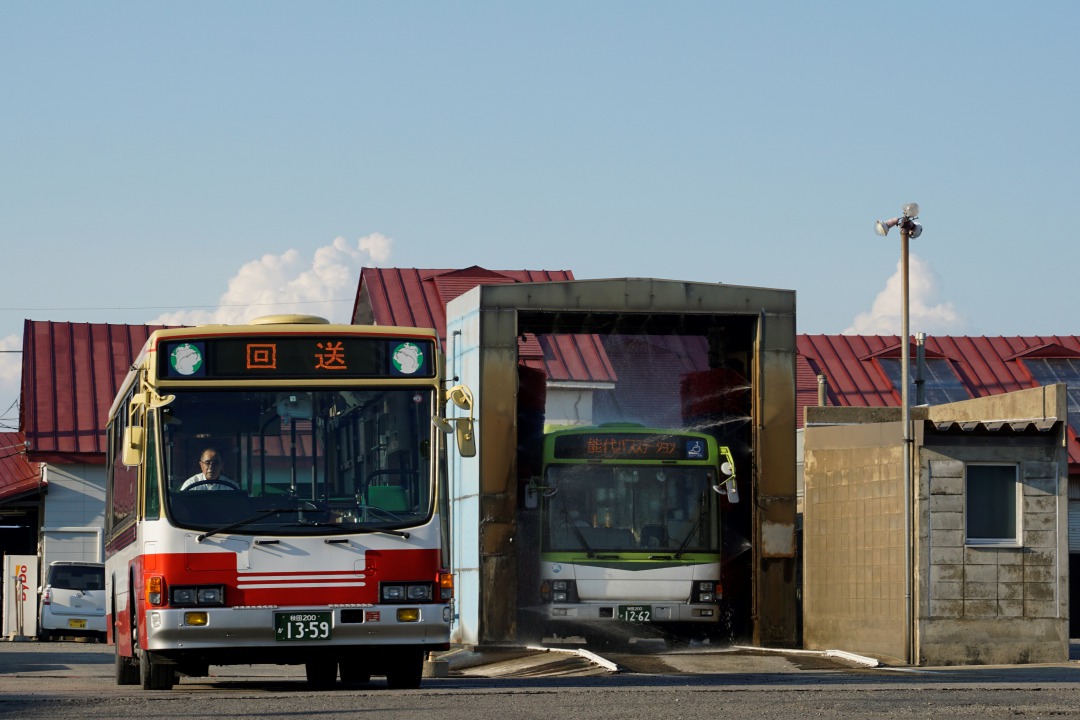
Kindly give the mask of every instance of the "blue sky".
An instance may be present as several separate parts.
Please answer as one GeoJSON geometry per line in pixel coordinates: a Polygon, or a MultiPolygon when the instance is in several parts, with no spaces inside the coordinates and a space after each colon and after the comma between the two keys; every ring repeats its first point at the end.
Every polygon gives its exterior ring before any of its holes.
{"type": "MultiPolygon", "coordinates": [[[[899,238],[874,236],[873,223],[916,200],[926,231],[912,243],[912,330],[942,335],[1080,334],[1069,301],[1079,253],[1068,225],[1079,189],[1080,5],[1074,2],[678,2],[411,2],[0,2],[0,7],[0,129],[0,239],[6,263],[0,299],[0,350],[18,350],[23,319],[87,322],[232,320],[272,312],[315,311],[346,321],[361,265],[569,269],[579,278],[652,277],[795,289],[800,333],[897,332],[899,238]]],[[[0,352],[0,413],[17,395],[19,354],[0,352]]]]}

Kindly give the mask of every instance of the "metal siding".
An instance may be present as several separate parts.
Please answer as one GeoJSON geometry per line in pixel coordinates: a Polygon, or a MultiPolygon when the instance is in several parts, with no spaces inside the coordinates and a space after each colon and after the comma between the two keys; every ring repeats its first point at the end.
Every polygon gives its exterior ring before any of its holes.
{"type": "Polygon", "coordinates": [[[587,361],[584,357],[576,335],[559,334],[552,337],[552,345],[560,355],[568,380],[587,380],[591,379],[587,361]]]}
{"type": "Polygon", "coordinates": [[[82,357],[72,357],[73,374],[80,381],[75,396],[74,413],[77,419],[75,423],[76,428],[75,441],[77,452],[105,452],[105,443],[102,431],[107,425],[107,409],[103,411],[100,406],[99,395],[108,395],[110,405],[115,393],[109,393],[114,378],[113,367],[113,355],[106,350],[107,345],[100,340],[109,334],[106,328],[100,328],[95,332],[95,326],[75,325],[73,329],[73,347],[86,348],[87,352],[82,357]],[[79,364],[85,364],[82,373],[77,372],[79,364]]]}
{"type": "Polygon", "coordinates": [[[817,405],[817,373],[804,355],[800,354],[796,358],[796,428],[802,429],[804,422],[804,407],[817,405]]]}
{"type": "Polygon", "coordinates": [[[24,357],[21,423],[32,460],[46,460],[56,456],[82,457],[86,462],[102,462],[105,450],[105,431],[108,409],[138,350],[157,326],[71,323],[27,320],[24,327],[24,357]]]}
{"type": "Polygon", "coordinates": [[[438,300],[437,292],[427,278],[420,274],[424,271],[413,269],[400,270],[396,277],[400,280],[399,295],[399,302],[403,305],[398,311],[401,317],[400,325],[407,326],[429,327],[440,330],[445,345],[445,312],[443,304],[438,300]]]}
{"type": "Polygon", "coordinates": [[[537,336],[533,333],[525,333],[518,338],[519,358],[527,358],[542,359],[544,356],[544,351],[537,336]]]}
{"type": "Polygon", "coordinates": [[[0,432],[0,503],[9,498],[13,498],[24,493],[37,489],[41,481],[40,465],[28,461],[25,453],[24,438],[23,434],[19,432],[0,432]]]}

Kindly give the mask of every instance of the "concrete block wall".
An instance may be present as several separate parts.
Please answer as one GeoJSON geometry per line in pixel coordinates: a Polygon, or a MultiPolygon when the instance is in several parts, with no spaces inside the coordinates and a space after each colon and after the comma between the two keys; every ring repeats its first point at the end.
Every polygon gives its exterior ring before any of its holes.
{"type": "Polygon", "coordinates": [[[918,533],[924,563],[917,564],[920,581],[919,663],[932,665],[1058,662],[1067,659],[1067,588],[1061,530],[1065,509],[1060,463],[1044,460],[1054,454],[1054,448],[980,448],[969,446],[948,451],[949,459],[924,449],[932,457],[925,464],[922,522],[928,523],[928,532],[918,533]],[[1019,461],[1023,498],[1021,522],[1022,543],[1020,547],[987,547],[965,544],[965,461],[1019,461]]]}
{"type": "MultiPolygon", "coordinates": [[[[1062,384],[958,403],[911,409],[915,422],[913,523],[913,634],[916,664],[929,665],[1063,662],[1068,659],[1068,489],[1066,441],[1067,395],[1062,384]],[[1023,490],[1020,547],[968,546],[965,542],[965,464],[974,462],[1018,463],[1023,490]],[[985,426],[957,428],[954,423],[981,424],[985,426]]],[[[898,408],[807,408],[804,444],[804,646],[814,649],[836,648],[901,661],[907,656],[904,551],[902,485],[902,437],[898,408]],[[866,572],[888,603],[856,597],[866,572]],[[857,504],[877,483],[886,483],[889,503],[857,504]],[[894,514],[898,534],[865,534],[887,520],[873,516],[894,514]],[[852,519],[852,512],[864,515],[862,522],[852,519]]]]}

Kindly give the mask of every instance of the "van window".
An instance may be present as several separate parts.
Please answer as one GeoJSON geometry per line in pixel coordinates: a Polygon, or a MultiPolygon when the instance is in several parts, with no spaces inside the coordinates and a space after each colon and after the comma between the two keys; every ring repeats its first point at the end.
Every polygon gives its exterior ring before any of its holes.
{"type": "Polygon", "coordinates": [[[54,566],[50,568],[49,580],[48,585],[54,588],[85,591],[105,589],[104,576],[104,567],[94,566],[64,565],[66,566],[54,566]]]}

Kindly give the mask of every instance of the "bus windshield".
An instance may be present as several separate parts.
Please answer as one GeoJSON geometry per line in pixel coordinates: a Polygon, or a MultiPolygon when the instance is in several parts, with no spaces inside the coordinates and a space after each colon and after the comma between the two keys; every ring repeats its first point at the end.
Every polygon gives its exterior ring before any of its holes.
{"type": "Polygon", "coordinates": [[[215,533],[303,535],[386,530],[425,523],[433,511],[432,461],[434,389],[397,387],[373,389],[302,390],[176,391],[174,400],[160,409],[158,444],[169,520],[176,526],[215,533]]]}
{"type": "Polygon", "coordinates": [[[712,489],[716,475],[709,467],[593,464],[548,466],[544,482],[545,514],[543,550],[547,552],[613,551],[681,554],[687,552],[716,552],[718,547],[717,494],[712,489]]]}

